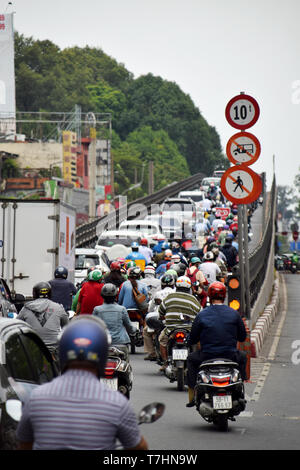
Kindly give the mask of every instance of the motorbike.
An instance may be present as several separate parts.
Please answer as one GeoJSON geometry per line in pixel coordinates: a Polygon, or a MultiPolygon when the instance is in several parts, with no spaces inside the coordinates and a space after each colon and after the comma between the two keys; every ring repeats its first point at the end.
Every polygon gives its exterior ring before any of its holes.
{"type": "Polygon", "coordinates": [[[128,309],[127,311],[130,319],[133,325],[138,330],[138,334],[130,335],[131,344],[130,345],[130,350],[132,354],[134,354],[136,349],[136,347],[141,347],[144,345],[143,332],[144,322],[144,318],[143,314],[139,311],[135,309],[128,309]]]}
{"type": "Polygon", "coordinates": [[[112,390],[117,390],[121,393],[125,395],[129,399],[130,397],[130,392],[132,388],[133,381],[133,377],[132,368],[129,362],[128,357],[128,353],[127,346],[121,345],[117,345],[115,346],[111,346],[108,351],[108,356],[105,368],[105,374],[101,381],[112,390]]]}
{"type": "Polygon", "coordinates": [[[222,431],[228,431],[228,420],[235,421],[235,417],[245,410],[246,404],[244,389],[244,384],[241,378],[237,363],[227,359],[220,358],[205,361],[200,365],[195,388],[195,402],[197,410],[204,420],[215,425],[222,431]]]}
{"type": "Polygon", "coordinates": [[[156,311],[152,311],[154,312],[149,312],[146,316],[145,320],[147,325],[148,333],[153,333],[152,339],[154,347],[156,353],[157,361],[158,364],[161,365],[163,364],[163,360],[161,356],[160,348],[158,339],[161,332],[164,328],[165,326],[163,321],[159,319],[159,313],[156,311]]]}
{"type": "Polygon", "coordinates": [[[190,352],[190,348],[187,344],[187,338],[191,328],[191,323],[188,321],[191,320],[183,315],[182,316],[186,323],[174,328],[170,334],[167,345],[168,359],[168,364],[165,370],[165,375],[169,379],[171,383],[177,381],[177,391],[184,391],[185,386],[186,382],[187,368],[187,358],[190,352]]]}

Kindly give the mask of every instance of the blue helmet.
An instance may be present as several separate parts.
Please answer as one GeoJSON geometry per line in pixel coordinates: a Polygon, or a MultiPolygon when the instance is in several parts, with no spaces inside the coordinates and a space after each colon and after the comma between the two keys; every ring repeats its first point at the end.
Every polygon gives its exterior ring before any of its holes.
{"type": "Polygon", "coordinates": [[[138,242],[132,242],[131,246],[132,250],[138,250],[139,249],[139,245],[138,242]]]}
{"type": "Polygon", "coordinates": [[[84,361],[94,364],[97,368],[99,378],[104,375],[105,368],[107,357],[109,344],[111,343],[111,338],[104,322],[95,316],[90,316],[82,315],[75,318],[64,328],[59,344],[59,357],[62,374],[73,361],[79,362],[84,361]]]}
{"type": "Polygon", "coordinates": [[[67,279],[68,275],[68,269],[63,266],[58,266],[55,270],[54,274],[55,278],[60,278],[67,279]]]}

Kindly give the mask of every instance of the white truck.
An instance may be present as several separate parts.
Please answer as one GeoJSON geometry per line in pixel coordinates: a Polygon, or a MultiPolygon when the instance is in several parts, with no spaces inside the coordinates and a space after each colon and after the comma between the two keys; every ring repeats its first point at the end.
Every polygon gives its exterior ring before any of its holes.
{"type": "Polygon", "coordinates": [[[74,283],[75,277],[75,248],[76,212],[75,208],[58,200],[30,200],[4,199],[0,198],[0,275],[7,283],[12,294],[16,293],[23,294],[27,300],[32,297],[32,288],[37,282],[53,280],[55,268],[59,265],[65,266],[69,272],[68,279],[74,283]]]}

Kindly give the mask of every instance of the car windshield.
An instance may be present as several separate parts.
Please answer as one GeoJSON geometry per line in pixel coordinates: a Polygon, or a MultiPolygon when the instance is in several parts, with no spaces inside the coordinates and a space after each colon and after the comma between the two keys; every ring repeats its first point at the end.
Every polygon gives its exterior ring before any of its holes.
{"type": "Polygon", "coordinates": [[[98,241],[98,245],[108,247],[110,247],[116,244],[120,244],[126,246],[126,247],[130,247],[133,242],[136,241],[140,242],[140,237],[127,237],[127,238],[121,235],[119,236],[121,237],[116,236],[112,237],[113,236],[103,236],[99,237],[98,241]]]}
{"type": "Polygon", "coordinates": [[[75,256],[75,269],[82,269],[89,268],[93,266],[95,266],[99,264],[99,256],[97,255],[89,255],[81,254],[75,256]]]}
{"type": "Polygon", "coordinates": [[[217,177],[219,178],[207,178],[206,180],[206,178],[202,180],[202,185],[210,185],[211,183],[215,183],[214,184],[219,186],[220,184],[220,182],[221,178],[217,177]]]}
{"type": "Polygon", "coordinates": [[[163,207],[163,212],[179,212],[177,211],[184,212],[192,212],[194,211],[194,207],[193,205],[186,202],[178,202],[180,201],[176,202],[165,203],[163,207]]]}
{"type": "Polygon", "coordinates": [[[131,226],[133,225],[122,225],[122,229],[125,228],[123,229],[133,230],[144,233],[149,235],[157,233],[157,229],[156,227],[152,225],[142,224],[131,226]]]}

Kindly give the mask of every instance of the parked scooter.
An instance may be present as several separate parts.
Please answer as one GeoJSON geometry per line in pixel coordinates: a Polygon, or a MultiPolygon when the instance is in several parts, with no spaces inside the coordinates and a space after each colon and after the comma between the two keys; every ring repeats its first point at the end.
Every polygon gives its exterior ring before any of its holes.
{"type": "Polygon", "coordinates": [[[207,422],[215,424],[221,431],[228,431],[228,420],[235,421],[235,417],[245,410],[246,404],[244,389],[244,385],[238,368],[238,364],[227,359],[215,359],[204,361],[200,366],[197,378],[197,382],[195,388],[195,398],[196,408],[199,413],[207,422]]]}
{"type": "Polygon", "coordinates": [[[127,346],[121,345],[117,345],[115,346],[111,346],[108,351],[108,356],[105,369],[105,373],[104,378],[100,380],[105,383],[109,388],[113,390],[117,390],[123,394],[129,399],[133,383],[133,379],[132,368],[129,362],[127,346]]]}

